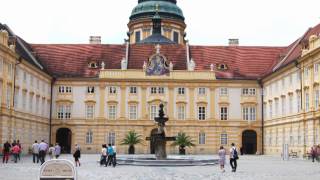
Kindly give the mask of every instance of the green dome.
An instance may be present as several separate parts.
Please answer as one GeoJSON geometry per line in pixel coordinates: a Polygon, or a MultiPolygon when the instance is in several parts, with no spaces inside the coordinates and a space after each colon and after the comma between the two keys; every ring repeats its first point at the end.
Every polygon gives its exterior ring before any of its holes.
{"type": "Polygon", "coordinates": [[[176,5],[176,1],[174,0],[139,0],[139,3],[133,10],[130,17],[130,20],[139,19],[137,18],[151,17],[155,15],[156,11],[157,7],[158,8],[158,12],[162,18],[179,19],[184,21],[184,18],[182,10],[176,5]]]}

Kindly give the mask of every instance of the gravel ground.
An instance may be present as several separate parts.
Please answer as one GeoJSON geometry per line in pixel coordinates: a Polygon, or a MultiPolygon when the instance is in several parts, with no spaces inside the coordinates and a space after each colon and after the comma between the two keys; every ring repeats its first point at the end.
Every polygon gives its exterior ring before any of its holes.
{"type": "MultiPolygon", "coordinates": [[[[282,161],[280,157],[270,156],[241,156],[238,162],[238,171],[232,174],[229,164],[226,165],[226,172],[222,173],[218,166],[185,167],[145,167],[123,166],[118,166],[115,168],[109,167],[107,168],[98,166],[99,155],[82,155],[81,161],[82,165],[77,168],[79,180],[105,180],[109,179],[116,180],[320,180],[320,163],[313,163],[309,161],[298,159],[291,159],[288,161],[282,161]]],[[[28,156],[21,159],[23,160],[16,164],[13,163],[5,164],[0,163],[0,180],[36,180],[39,173],[40,165],[32,163],[31,157],[28,156]]],[[[198,158],[216,158],[216,156],[192,156],[198,158]]],[[[72,155],[64,155],[60,158],[68,159],[72,159],[72,155]]]]}

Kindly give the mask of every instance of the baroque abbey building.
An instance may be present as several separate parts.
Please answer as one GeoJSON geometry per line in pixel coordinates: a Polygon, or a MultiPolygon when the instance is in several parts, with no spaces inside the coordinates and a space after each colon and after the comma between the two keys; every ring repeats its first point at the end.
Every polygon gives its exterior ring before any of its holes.
{"type": "MultiPolygon", "coordinates": [[[[320,112],[319,108],[320,56],[320,25],[310,28],[287,47],[240,46],[237,39],[230,39],[229,46],[204,46],[190,45],[186,39],[185,20],[182,10],[177,5],[176,0],[139,0],[137,5],[132,11],[128,25],[127,39],[123,45],[102,44],[99,36],[91,36],[89,44],[29,44],[17,35],[6,24],[0,24],[0,143],[20,139],[26,154],[33,141],[44,139],[49,142],[59,142],[66,153],[72,151],[75,143],[80,144],[84,153],[98,153],[102,144],[109,143],[116,145],[118,153],[127,153],[128,147],[120,145],[123,138],[130,130],[134,130],[144,138],[143,143],[136,146],[136,152],[142,154],[153,153],[153,143],[144,139],[153,135],[153,130],[158,127],[153,118],[158,116],[159,104],[164,104],[165,112],[169,119],[165,131],[167,136],[175,136],[180,132],[184,132],[192,138],[196,146],[187,150],[187,154],[215,154],[221,145],[228,146],[233,142],[243,149],[246,154],[262,153],[267,154],[281,154],[283,145],[288,143],[290,151],[297,152],[299,156],[305,154],[313,144],[320,144],[320,112]]],[[[179,149],[167,143],[168,153],[177,154],[179,149]]]]}

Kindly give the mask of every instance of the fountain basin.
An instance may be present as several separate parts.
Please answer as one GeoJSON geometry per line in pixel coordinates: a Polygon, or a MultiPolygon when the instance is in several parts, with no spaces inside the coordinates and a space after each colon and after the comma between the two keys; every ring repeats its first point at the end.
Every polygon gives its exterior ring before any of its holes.
{"type": "Polygon", "coordinates": [[[215,158],[209,159],[195,157],[181,156],[169,156],[167,159],[163,160],[158,160],[151,155],[150,156],[144,155],[146,156],[132,156],[118,157],[117,159],[117,163],[118,165],[137,166],[175,166],[173,167],[180,166],[210,166],[217,165],[218,163],[218,159],[213,159],[215,158]]]}

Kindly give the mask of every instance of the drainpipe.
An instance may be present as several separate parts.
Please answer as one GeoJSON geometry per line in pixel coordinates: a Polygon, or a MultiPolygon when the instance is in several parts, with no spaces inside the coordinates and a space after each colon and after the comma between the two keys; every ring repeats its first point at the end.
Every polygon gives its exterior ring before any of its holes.
{"type": "Polygon", "coordinates": [[[54,84],[56,80],[56,79],[54,76],[53,79],[52,78],[50,89],[51,89],[50,96],[50,105],[49,120],[49,144],[52,144],[51,140],[52,138],[52,115],[53,99],[53,90],[54,84]]]}
{"type": "Polygon", "coordinates": [[[262,91],[261,98],[262,116],[261,121],[262,141],[261,139],[262,145],[261,145],[262,147],[261,154],[264,155],[264,89],[263,84],[261,80],[258,81],[260,82],[258,82],[262,91]]]}

